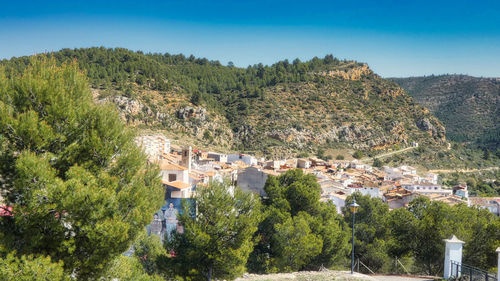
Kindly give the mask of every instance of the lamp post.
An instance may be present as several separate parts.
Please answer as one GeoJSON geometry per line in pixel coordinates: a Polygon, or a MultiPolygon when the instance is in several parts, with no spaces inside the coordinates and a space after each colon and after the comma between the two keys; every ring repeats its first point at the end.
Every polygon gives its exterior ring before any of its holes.
{"type": "Polygon", "coordinates": [[[353,218],[352,223],[352,243],[351,262],[351,274],[353,274],[354,270],[354,242],[355,236],[354,238],[355,228],[355,214],[357,213],[359,205],[356,202],[355,198],[353,198],[353,202],[349,205],[353,218]]]}

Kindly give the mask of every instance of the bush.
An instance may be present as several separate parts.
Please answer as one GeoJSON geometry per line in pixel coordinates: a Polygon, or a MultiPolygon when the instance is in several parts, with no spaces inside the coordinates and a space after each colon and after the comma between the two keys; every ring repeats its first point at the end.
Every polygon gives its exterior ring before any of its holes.
{"type": "Polygon", "coordinates": [[[361,159],[363,157],[363,153],[360,151],[356,151],[355,153],[354,151],[353,157],[357,159],[361,159]]]}
{"type": "Polygon", "coordinates": [[[380,159],[376,158],[375,158],[373,162],[373,167],[382,167],[383,165],[382,161],[380,159]]]}

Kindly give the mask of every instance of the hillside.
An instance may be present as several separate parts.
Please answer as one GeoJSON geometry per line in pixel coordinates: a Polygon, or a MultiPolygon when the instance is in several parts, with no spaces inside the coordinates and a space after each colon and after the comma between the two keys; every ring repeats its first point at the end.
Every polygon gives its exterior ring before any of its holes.
{"type": "MultiPolygon", "coordinates": [[[[264,152],[279,157],[302,153],[316,153],[321,150],[339,148],[373,151],[389,148],[409,146],[411,142],[437,147],[445,147],[445,130],[441,123],[426,109],[416,103],[395,83],[377,75],[365,64],[352,61],[341,61],[329,55],[321,59],[315,58],[307,62],[293,61],[281,61],[267,67],[261,64],[242,68],[221,65],[218,61],[167,54],[147,54],[122,49],[91,48],[87,49],[65,49],[47,55],[61,62],[76,60],[88,76],[97,102],[112,102],[120,109],[123,117],[128,123],[141,129],[165,131],[172,139],[182,139],[209,147],[213,146],[225,150],[240,150],[264,152]]],[[[1,61],[9,73],[23,70],[29,62],[29,56],[1,61]]]]}
{"type": "Polygon", "coordinates": [[[421,105],[429,109],[446,127],[446,136],[451,140],[459,142],[471,142],[492,149],[500,148],[500,78],[479,78],[463,75],[443,75],[436,76],[401,78],[396,78],[392,79],[402,87],[421,105]]]}

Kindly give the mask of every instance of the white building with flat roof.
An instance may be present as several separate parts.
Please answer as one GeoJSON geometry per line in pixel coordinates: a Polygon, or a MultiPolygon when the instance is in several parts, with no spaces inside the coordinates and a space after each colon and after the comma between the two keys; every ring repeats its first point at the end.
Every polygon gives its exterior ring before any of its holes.
{"type": "Polygon", "coordinates": [[[135,137],[135,141],[138,146],[142,148],[149,158],[153,160],[157,160],[161,159],[164,154],[169,154],[171,149],[170,146],[170,140],[163,135],[145,135],[141,136],[135,137]]]}

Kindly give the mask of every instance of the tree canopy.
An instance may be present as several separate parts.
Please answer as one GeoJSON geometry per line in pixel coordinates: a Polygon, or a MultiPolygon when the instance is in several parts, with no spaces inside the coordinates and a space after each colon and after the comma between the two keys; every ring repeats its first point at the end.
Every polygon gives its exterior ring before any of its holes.
{"type": "Polygon", "coordinates": [[[175,257],[164,259],[164,267],[176,275],[193,278],[195,280],[232,279],[244,273],[247,260],[255,241],[253,236],[261,219],[260,200],[255,194],[245,192],[238,188],[234,188],[227,182],[211,182],[207,187],[199,187],[195,196],[196,212],[186,200],[183,204],[183,211],[180,217],[180,222],[184,229],[183,234],[176,233],[166,246],[168,250],[175,252],[175,257]]]}
{"type": "Polygon", "coordinates": [[[83,280],[99,276],[109,262],[129,248],[130,244],[151,218],[151,214],[161,205],[163,191],[155,168],[149,166],[144,155],[133,141],[134,133],[123,124],[115,110],[107,106],[94,105],[87,80],[75,62],[58,65],[54,59],[38,56],[31,58],[29,67],[20,73],[11,69],[8,75],[0,69],[0,159],[1,191],[5,204],[13,208],[13,216],[0,217],[0,255],[4,256],[11,251],[18,255],[49,256],[54,262],[63,262],[65,273],[71,273],[83,280]]]}
{"type": "Polygon", "coordinates": [[[277,177],[269,176],[264,187],[268,197],[264,200],[265,218],[259,226],[257,236],[260,240],[259,244],[254,249],[248,264],[250,270],[256,272],[287,272],[308,269],[317,269],[323,266],[328,267],[340,261],[345,257],[349,247],[348,242],[348,227],[338,215],[335,207],[332,203],[320,202],[320,188],[314,175],[306,175],[299,169],[287,172],[277,177]]]}

